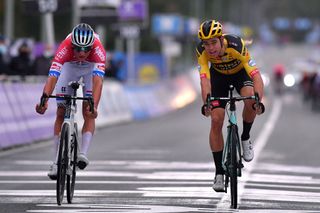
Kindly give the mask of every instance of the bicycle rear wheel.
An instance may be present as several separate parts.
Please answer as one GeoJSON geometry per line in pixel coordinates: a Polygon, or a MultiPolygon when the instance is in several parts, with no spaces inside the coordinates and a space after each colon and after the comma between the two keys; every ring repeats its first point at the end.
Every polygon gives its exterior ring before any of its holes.
{"type": "Polygon", "coordinates": [[[67,145],[69,138],[69,126],[65,123],[62,128],[60,139],[59,150],[57,166],[58,164],[57,178],[56,191],[57,205],[61,205],[64,196],[65,182],[66,173],[68,165],[68,145],[67,145]]]}
{"type": "Polygon", "coordinates": [[[77,161],[77,155],[78,145],[77,136],[78,134],[77,125],[76,123],[74,127],[75,131],[73,132],[70,150],[71,156],[69,167],[70,171],[67,176],[67,199],[68,203],[72,203],[72,201],[74,193],[76,177],[77,161]]]}
{"type": "Polygon", "coordinates": [[[231,208],[236,209],[238,204],[238,180],[237,181],[238,174],[237,170],[238,172],[237,151],[237,145],[239,142],[238,134],[237,130],[237,126],[233,125],[230,130],[230,143],[228,144],[231,144],[231,153],[230,174],[231,200],[231,208]]]}

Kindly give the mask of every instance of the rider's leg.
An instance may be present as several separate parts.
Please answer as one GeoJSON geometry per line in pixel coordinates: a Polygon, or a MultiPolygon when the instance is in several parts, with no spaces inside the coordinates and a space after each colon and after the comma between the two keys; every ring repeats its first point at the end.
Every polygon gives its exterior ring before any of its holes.
{"type": "Polygon", "coordinates": [[[222,166],[223,149],[224,147],[223,137],[222,130],[224,118],[224,109],[222,108],[216,108],[212,110],[211,115],[211,120],[210,141],[210,145],[212,152],[214,160],[216,171],[216,172],[212,188],[217,192],[224,192],[224,170],[222,166]]]}
{"type": "Polygon", "coordinates": [[[60,137],[59,137],[61,130],[61,126],[63,122],[64,118],[64,108],[58,106],[57,109],[56,115],[56,119],[54,125],[54,158],[53,163],[50,167],[48,174],[48,177],[49,175],[50,179],[55,180],[57,176],[57,169],[58,153],[58,149],[60,141],[60,137]]]}
{"type": "Polygon", "coordinates": [[[57,107],[56,115],[56,119],[54,125],[54,162],[57,162],[58,154],[58,149],[60,141],[60,137],[59,136],[61,131],[61,127],[64,119],[65,108],[60,106],[57,107]]]}
{"type": "Polygon", "coordinates": [[[83,108],[82,110],[84,119],[84,123],[82,129],[82,140],[80,152],[78,156],[78,167],[81,169],[85,169],[86,167],[89,163],[89,161],[87,157],[87,153],[90,145],[95,128],[95,120],[96,119],[92,118],[85,113],[88,106],[88,104],[87,102],[83,102],[83,108]]]}
{"type": "MultiPolygon", "coordinates": [[[[253,123],[256,116],[256,113],[252,107],[252,105],[256,102],[253,100],[245,100],[244,102],[243,115],[242,113],[243,121],[243,131],[241,136],[241,140],[248,140],[250,137],[250,131],[253,123]]],[[[249,86],[244,86],[240,91],[241,96],[250,96],[254,95],[254,92],[253,87],[249,86]]]]}
{"type": "Polygon", "coordinates": [[[222,130],[224,119],[225,110],[222,108],[216,108],[212,110],[211,115],[211,120],[210,141],[210,147],[213,154],[214,161],[216,169],[216,174],[224,174],[224,171],[222,167],[222,156],[224,144],[222,130]]]}
{"type": "Polygon", "coordinates": [[[88,103],[86,102],[84,102],[83,107],[83,112],[84,122],[82,130],[82,142],[81,146],[80,153],[84,153],[82,154],[87,155],[88,150],[92,139],[93,134],[95,130],[95,119],[86,115],[85,112],[86,108],[88,107],[88,103]]]}
{"type": "MultiPolygon", "coordinates": [[[[250,131],[256,115],[256,113],[252,107],[252,105],[256,102],[253,100],[245,100],[244,102],[243,117],[243,130],[241,136],[241,141],[243,149],[243,159],[248,162],[252,160],[254,157],[253,143],[250,139],[250,131]]],[[[245,86],[240,90],[240,94],[243,96],[250,96],[254,95],[254,92],[253,87],[249,86],[245,86]]]]}

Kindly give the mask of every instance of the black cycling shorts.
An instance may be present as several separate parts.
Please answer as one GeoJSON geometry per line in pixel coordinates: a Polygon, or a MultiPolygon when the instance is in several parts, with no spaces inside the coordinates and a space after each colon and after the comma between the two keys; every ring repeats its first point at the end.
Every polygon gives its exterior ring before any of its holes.
{"type": "MultiPolygon", "coordinates": [[[[244,68],[242,69],[238,72],[234,74],[230,75],[221,74],[221,73],[215,70],[211,67],[210,71],[211,79],[210,77],[211,85],[211,95],[214,97],[228,97],[229,95],[229,86],[232,84],[240,95],[240,90],[245,86],[249,86],[253,87],[253,82],[250,76],[249,76],[244,68]]],[[[225,108],[227,101],[215,101],[212,103],[214,108],[225,108]]]]}

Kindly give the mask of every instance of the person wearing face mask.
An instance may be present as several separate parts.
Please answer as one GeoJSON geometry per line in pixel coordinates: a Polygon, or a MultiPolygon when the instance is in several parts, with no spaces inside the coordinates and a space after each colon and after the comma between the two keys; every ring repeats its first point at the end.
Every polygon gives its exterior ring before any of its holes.
{"type": "Polygon", "coordinates": [[[35,75],[42,76],[47,76],[51,65],[51,61],[52,61],[54,55],[53,54],[53,49],[50,45],[46,45],[44,50],[42,54],[36,58],[33,65],[33,69],[35,73],[35,75]]]}
{"type": "Polygon", "coordinates": [[[30,57],[31,51],[27,43],[22,43],[18,50],[18,55],[12,58],[9,64],[9,69],[10,69],[8,73],[10,75],[19,75],[23,77],[23,78],[27,75],[31,75],[33,74],[32,65],[32,61],[30,57]]]}
{"type": "Polygon", "coordinates": [[[4,76],[5,75],[8,73],[7,54],[7,45],[5,44],[5,40],[3,36],[1,34],[0,36],[0,75],[4,76]]]}

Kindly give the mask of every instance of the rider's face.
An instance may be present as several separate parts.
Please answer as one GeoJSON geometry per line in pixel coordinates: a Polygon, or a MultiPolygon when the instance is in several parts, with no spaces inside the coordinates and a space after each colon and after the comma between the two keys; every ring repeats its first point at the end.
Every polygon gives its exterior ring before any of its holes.
{"type": "Polygon", "coordinates": [[[213,38],[209,39],[203,40],[203,45],[205,49],[205,50],[209,56],[214,58],[218,57],[221,51],[221,43],[220,38],[213,38]]]}
{"type": "Polygon", "coordinates": [[[87,59],[87,58],[90,54],[92,50],[91,48],[87,49],[81,49],[73,48],[74,54],[75,59],[78,61],[83,61],[87,59]]]}

